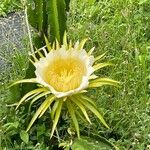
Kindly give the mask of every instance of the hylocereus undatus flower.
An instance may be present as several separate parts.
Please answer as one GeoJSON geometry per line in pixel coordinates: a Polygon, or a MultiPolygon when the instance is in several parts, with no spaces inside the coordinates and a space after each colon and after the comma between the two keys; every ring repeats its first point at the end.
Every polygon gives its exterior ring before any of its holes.
{"type": "Polygon", "coordinates": [[[72,120],[77,133],[78,137],[80,137],[78,120],[76,115],[85,117],[88,122],[91,123],[90,119],[88,115],[87,110],[89,110],[98,117],[102,124],[108,128],[108,126],[102,116],[98,110],[94,101],[90,97],[86,96],[88,89],[95,88],[105,85],[112,85],[117,86],[118,82],[114,80],[106,78],[101,78],[93,74],[98,70],[111,64],[109,63],[98,63],[98,61],[105,55],[103,54],[95,58],[92,54],[94,48],[93,48],[87,52],[83,47],[86,41],[86,38],[80,42],[76,42],[73,47],[71,41],[68,45],[65,35],[64,37],[63,45],[60,46],[57,41],[56,41],[51,48],[51,45],[46,38],[46,46],[36,50],[34,54],[31,54],[32,58],[30,60],[35,67],[35,72],[36,78],[28,79],[24,79],[16,82],[11,85],[28,82],[37,84],[37,89],[32,90],[22,97],[18,103],[16,109],[25,101],[30,101],[30,108],[34,102],[39,101],[41,104],[35,113],[28,126],[27,131],[30,129],[36,119],[41,117],[45,113],[48,108],[50,108],[51,117],[53,121],[53,124],[51,132],[51,138],[53,135],[60,117],[62,108],[66,107],[72,120]],[[44,101],[41,100],[42,97],[45,97],[44,101]]]}

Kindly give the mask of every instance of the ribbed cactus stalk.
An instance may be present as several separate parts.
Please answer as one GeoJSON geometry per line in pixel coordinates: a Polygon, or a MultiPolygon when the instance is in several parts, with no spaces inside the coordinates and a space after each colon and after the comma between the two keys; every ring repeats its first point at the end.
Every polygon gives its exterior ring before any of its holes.
{"type": "Polygon", "coordinates": [[[70,10],[69,9],[69,6],[70,0],[28,0],[27,4],[28,12],[28,19],[31,26],[35,28],[38,32],[40,37],[44,39],[43,36],[45,34],[52,43],[56,38],[61,44],[63,36],[63,35],[66,29],[66,18],[67,20],[66,11],[70,10]]]}
{"type": "MultiPolygon", "coordinates": [[[[64,32],[66,31],[66,27],[67,13],[65,12],[69,11],[69,6],[70,0],[25,0],[24,3],[25,7],[25,11],[27,7],[27,21],[35,30],[37,34],[33,35],[33,41],[30,41],[31,47],[30,46],[32,53],[33,45],[38,48],[42,47],[45,40],[44,41],[44,37],[45,35],[52,44],[56,39],[57,39],[60,44],[62,43],[63,39],[64,32]]],[[[35,85],[27,84],[26,85],[22,87],[18,86],[18,85],[11,88],[10,91],[12,94],[12,99],[19,99],[20,96],[35,88],[35,85]]],[[[32,64],[30,63],[29,62],[29,66],[27,70],[26,69],[26,74],[25,78],[29,78],[34,77],[34,68],[32,64]]],[[[29,38],[30,40],[30,35],[29,38]]]]}

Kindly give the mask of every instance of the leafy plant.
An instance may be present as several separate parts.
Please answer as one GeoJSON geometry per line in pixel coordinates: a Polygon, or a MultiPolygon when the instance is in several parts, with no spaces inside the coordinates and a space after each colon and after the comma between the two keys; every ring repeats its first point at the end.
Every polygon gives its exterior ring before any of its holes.
{"type": "Polygon", "coordinates": [[[71,2],[70,16],[68,22],[68,33],[70,38],[74,40],[77,36],[80,40],[84,36],[90,37],[90,40],[86,47],[94,46],[96,47],[95,56],[106,51],[111,55],[103,59],[111,59],[114,64],[117,64],[112,71],[110,75],[110,70],[105,70],[100,72],[108,75],[117,77],[123,85],[119,90],[104,87],[99,90],[95,91],[91,91],[91,95],[96,94],[98,99],[97,102],[98,107],[102,107],[108,122],[111,124],[112,129],[106,130],[99,125],[98,121],[94,119],[95,123],[93,128],[83,129],[81,130],[90,130],[90,132],[97,134],[101,134],[112,141],[116,143],[120,148],[124,150],[129,149],[138,149],[136,150],[146,149],[149,144],[149,139],[148,137],[150,132],[149,123],[150,119],[149,114],[149,81],[148,77],[150,73],[148,67],[150,63],[149,58],[150,55],[149,50],[149,39],[150,41],[149,32],[150,25],[149,16],[149,12],[150,2],[146,1],[140,5],[140,0],[110,1],[100,1],[91,5],[83,3],[79,0],[75,0],[71,2]],[[80,34],[77,33],[80,31],[80,34]]]}
{"type": "Polygon", "coordinates": [[[22,4],[21,5],[20,0],[1,0],[0,3],[0,16],[5,16],[9,13],[13,11],[17,11],[18,10],[23,9],[22,4]]]}
{"type": "MultiPolygon", "coordinates": [[[[109,128],[102,116],[99,112],[93,100],[88,97],[83,93],[85,93],[84,89],[86,88],[83,84],[87,84],[88,89],[100,87],[104,85],[112,85],[117,86],[118,82],[114,80],[106,78],[100,78],[92,73],[97,71],[102,68],[110,65],[110,63],[98,63],[104,54],[96,57],[94,61],[93,60],[94,65],[90,67],[92,64],[93,57],[91,55],[94,49],[92,48],[84,57],[86,66],[88,64],[86,72],[87,74],[86,76],[85,74],[80,85],[75,86],[74,80],[71,80],[74,72],[73,69],[77,69],[75,68],[71,64],[77,63],[78,66],[78,61],[73,62],[74,60],[78,59],[78,55],[82,55],[79,57],[83,57],[83,53],[87,53],[83,49],[84,44],[86,40],[82,40],[80,44],[77,42],[74,47],[74,49],[72,45],[68,45],[66,39],[65,35],[62,47],[56,40],[56,50],[54,50],[55,47],[50,48],[50,44],[46,39],[47,47],[50,53],[47,53],[46,49],[42,47],[42,48],[37,50],[33,55],[32,53],[33,60],[30,61],[37,67],[40,66],[40,62],[43,65],[44,60],[47,61],[47,57],[51,56],[51,61],[54,61],[55,72],[53,72],[51,78],[52,78],[52,83],[45,81],[50,78],[49,75],[46,80],[45,75],[49,74],[50,68],[44,72],[47,74],[41,73],[45,76],[41,76],[40,79],[38,73],[40,71],[36,68],[36,78],[28,79],[21,80],[14,83],[11,86],[22,83],[39,83],[38,88],[31,91],[24,95],[18,103],[16,109],[25,101],[32,100],[29,107],[30,111],[32,104],[43,97],[46,98],[45,99],[35,113],[32,119],[27,128],[27,132],[29,130],[37,118],[41,118],[48,108],[51,108],[50,114],[53,121],[53,125],[51,133],[51,138],[53,135],[60,117],[61,112],[63,107],[67,107],[68,112],[72,120],[77,133],[77,136],[80,137],[78,121],[76,115],[82,116],[83,115],[90,124],[91,122],[86,111],[86,107],[99,118],[103,125],[109,128]],[[65,58],[62,59],[60,58],[65,56],[61,56],[61,51],[65,51],[66,55],[65,58]],[[58,79],[55,82],[55,74],[61,77],[60,83],[58,79]],[[41,58],[40,60],[35,56],[36,52],[41,58]],[[65,63],[65,59],[71,63],[65,63]],[[62,81],[62,77],[65,76],[63,83],[62,81]],[[42,54],[41,49],[45,54],[45,56],[42,54]],[[83,79],[88,77],[87,81],[83,79]],[[64,88],[61,84],[65,84],[64,88]],[[59,62],[56,62],[58,58],[59,62]],[[83,88],[79,87],[83,85],[83,88]],[[68,79],[70,83],[69,86],[68,79]],[[85,82],[89,82],[89,84],[85,82]],[[72,56],[71,51],[73,54],[72,56]],[[62,75],[60,74],[65,73],[62,75]],[[61,66],[61,68],[58,67],[61,66]],[[89,73],[90,70],[90,75],[89,73]],[[64,66],[63,65],[64,62],[64,66]]],[[[75,82],[77,82],[80,75],[81,69],[80,72],[77,72],[74,77],[76,80],[75,82]]],[[[48,66],[49,64],[45,66],[44,64],[43,68],[48,66]]],[[[53,67],[51,66],[51,67],[53,71],[53,67]]],[[[82,63],[79,65],[83,65],[82,63]]]]}
{"type": "Polygon", "coordinates": [[[72,146],[71,147],[72,150],[80,150],[78,149],[83,150],[101,150],[99,149],[104,150],[111,150],[115,149],[116,150],[120,150],[108,141],[106,139],[102,138],[103,140],[100,141],[100,140],[92,138],[84,137],[80,138],[82,139],[77,139],[74,141],[72,146]]]}
{"type": "MultiPolygon", "coordinates": [[[[95,1],[91,0],[91,5],[88,0],[84,2],[79,0],[71,0],[70,11],[68,14],[68,31],[69,39],[75,40],[76,39],[81,39],[84,37],[91,37],[85,48],[88,49],[91,47],[95,46],[94,56],[96,56],[107,51],[107,56],[103,57],[103,60],[108,59],[115,64],[110,72],[109,68],[101,69],[98,73],[116,78],[122,82],[123,84],[119,90],[103,86],[96,90],[91,90],[89,94],[85,94],[92,98],[96,97],[96,104],[98,108],[102,109],[107,123],[110,125],[111,129],[105,129],[91,113],[87,111],[88,114],[92,123],[92,127],[78,117],[81,135],[91,138],[85,141],[83,140],[74,140],[72,136],[72,143],[82,141],[76,144],[82,147],[80,143],[83,143],[87,145],[91,143],[93,144],[97,138],[93,138],[90,133],[103,136],[123,150],[129,149],[134,150],[138,150],[149,149],[150,138],[149,137],[150,129],[149,124],[150,120],[149,113],[149,80],[150,82],[149,73],[150,75],[149,69],[150,63],[149,42],[150,38],[149,29],[150,29],[149,12],[150,2],[147,0],[119,0],[109,1],[105,0],[101,1],[95,1]],[[88,131],[84,135],[83,131],[88,131]]],[[[25,144],[20,138],[20,131],[25,130],[24,127],[29,123],[28,120],[37,109],[37,104],[40,105],[42,100],[34,103],[31,108],[32,108],[29,116],[28,109],[25,112],[23,108],[28,106],[28,104],[20,107],[18,111],[14,112],[14,107],[6,107],[8,103],[16,102],[16,99],[10,100],[8,96],[9,95],[9,91],[5,89],[5,91],[0,91],[0,114],[1,122],[0,120],[1,127],[8,122],[12,123],[17,121],[20,119],[19,129],[11,129],[16,132],[17,137],[10,134],[1,134],[0,137],[2,139],[10,138],[1,144],[10,145],[11,140],[11,147],[1,146],[4,149],[19,149],[23,148],[26,149],[39,150],[58,149],[58,140],[56,136],[51,140],[49,140],[50,132],[49,111],[46,112],[41,119],[37,119],[34,126],[33,125],[30,131],[30,139],[28,144],[25,144]],[[26,116],[23,118],[20,116],[26,116]]],[[[8,64],[1,67],[0,73],[1,89],[2,90],[10,80],[14,82],[25,77],[25,72],[21,72],[21,68],[25,71],[27,67],[26,62],[28,62],[26,55],[22,49],[19,54],[25,64],[24,67],[19,68],[20,61],[16,57],[14,65],[14,59],[11,59],[14,54],[10,55],[10,53],[2,48],[1,57],[8,56],[1,60],[8,64]]],[[[69,127],[68,115],[62,112],[63,115],[57,128],[59,135],[60,141],[63,141],[70,145],[70,136],[66,131],[69,127]]],[[[26,91],[23,95],[27,93],[26,91]]]]}

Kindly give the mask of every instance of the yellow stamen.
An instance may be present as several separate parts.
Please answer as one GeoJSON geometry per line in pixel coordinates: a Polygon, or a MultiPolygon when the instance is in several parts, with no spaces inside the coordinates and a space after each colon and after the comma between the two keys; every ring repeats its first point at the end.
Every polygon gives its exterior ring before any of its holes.
{"type": "Polygon", "coordinates": [[[45,82],[49,84],[56,90],[60,92],[67,92],[67,91],[75,89],[79,87],[82,81],[83,76],[86,74],[86,68],[84,62],[78,58],[70,57],[69,56],[66,58],[58,57],[54,58],[54,60],[45,68],[44,73],[44,78],[45,82]]]}

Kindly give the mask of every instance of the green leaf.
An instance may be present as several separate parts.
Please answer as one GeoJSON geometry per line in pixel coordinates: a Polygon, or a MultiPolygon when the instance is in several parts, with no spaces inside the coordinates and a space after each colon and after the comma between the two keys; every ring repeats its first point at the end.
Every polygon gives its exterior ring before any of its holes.
{"type": "Polygon", "coordinates": [[[19,125],[19,122],[15,121],[17,122],[11,123],[7,123],[2,126],[3,127],[5,132],[7,133],[9,131],[14,130],[14,128],[17,129],[19,125]]]}
{"type": "Polygon", "coordinates": [[[91,124],[91,122],[86,111],[86,110],[80,101],[76,100],[73,96],[69,98],[72,100],[70,101],[73,101],[80,109],[89,123],[91,124]]]}
{"type": "Polygon", "coordinates": [[[59,103],[59,99],[57,100],[56,100],[52,108],[51,113],[51,118],[54,119],[54,116],[57,109],[59,103]]]}
{"type": "Polygon", "coordinates": [[[45,91],[47,92],[44,92],[40,94],[33,98],[29,106],[29,112],[31,109],[31,107],[33,103],[42,97],[47,95],[51,93],[50,91],[45,91]]]}
{"type": "Polygon", "coordinates": [[[77,49],[80,50],[82,50],[85,44],[88,39],[86,38],[82,40],[79,45],[77,49]]]}
{"type": "Polygon", "coordinates": [[[119,86],[119,84],[120,82],[107,78],[97,78],[97,79],[90,81],[89,88],[94,87],[99,87],[105,85],[119,86]]]}
{"type": "Polygon", "coordinates": [[[91,55],[95,49],[95,47],[94,47],[90,49],[88,53],[88,55],[91,55]]]}
{"type": "Polygon", "coordinates": [[[63,37],[63,44],[65,47],[65,49],[68,49],[67,38],[67,34],[65,30],[63,37]]]}
{"type": "Polygon", "coordinates": [[[87,101],[93,105],[95,108],[96,106],[96,105],[93,99],[91,99],[91,98],[81,94],[78,95],[74,97],[77,97],[77,99],[82,99],[82,101],[87,101]]]}
{"type": "Polygon", "coordinates": [[[104,57],[107,52],[106,52],[101,55],[97,56],[94,60],[95,62],[98,61],[104,57]]]}
{"type": "Polygon", "coordinates": [[[81,111],[77,110],[75,110],[75,114],[82,120],[86,123],[87,123],[87,121],[83,115],[82,116],[83,112],[81,115],[81,111]]]}
{"type": "Polygon", "coordinates": [[[34,54],[38,53],[38,54],[40,58],[44,58],[44,56],[41,52],[41,49],[39,49],[35,47],[36,52],[35,50],[34,54]]]}
{"type": "Polygon", "coordinates": [[[139,5],[141,5],[149,1],[147,0],[140,0],[139,3],[139,5]]]}
{"type": "Polygon", "coordinates": [[[74,124],[77,134],[78,138],[80,138],[79,125],[75,114],[74,107],[73,107],[71,102],[68,98],[66,102],[68,110],[68,111],[74,124]]]}
{"type": "Polygon", "coordinates": [[[43,6],[43,1],[41,0],[35,0],[31,2],[28,0],[27,10],[29,23],[36,29],[39,31],[42,31],[43,27],[43,16],[44,18],[43,13],[44,13],[43,6]],[[32,6],[34,2],[34,4],[35,8],[33,10],[32,6]]]}
{"type": "Polygon", "coordinates": [[[71,148],[73,149],[71,150],[115,150],[113,149],[118,150],[117,148],[106,139],[104,138],[99,138],[101,139],[97,138],[98,139],[85,137],[82,136],[80,139],[76,139],[73,144],[71,148]]]}
{"type": "Polygon", "coordinates": [[[27,132],[23,130],[20,132],[20,137],[24,143],[25,141],[26,145],[29,141],[29,136],[27,132]]]}
{"type": "Polygon", "coordinates": [[[50,105],[53,101],[55,99],[51,98],[55,96],[50,96],[48,97],[47,98],[40,106],[34,115],[29,124],[26,131],[30,131],[29,130],[35,121],[41,113],[45,107],[45,106],[50,105]]]}
{"type": "Polygon", "coordinates": [[[49,52],[52,50],[51,45],[51,44],[48,40],[48,39],[44,34],[44,38],[45,40],[46,46],[49,52]]]}
{"type": "Polygon", "coordinates": [[[49,0],[47,4],[48,4],[48,10],[47,8],[48,14],[48,23],[50,26],[49,36],[50,34],[51,36],[50,40],[51,38],[52,43],[57,39],[59,43],[62,43],[63,41],[63,36],[66,29],[66,9],[65,11],[66,7],[65,2],[64,0],[49,0]]]}
{"type": "Polygon", "coordinates": [[[61,98],[59,101],[58,107],[57,107],[55,115],[52,129],[50,138],[52,138],[53,135],[56,128],[57,124],[59,120],[60,115],[62,107],[63,101],[61,98]]]}
{"type": "Polygon", "coordinates": [[[98,64],[97,64],[93,66],[94,70],[95,71],[96,71],[102,68],[107,66],[111,66],[113,64],[109,63],[100,63],[98,64]]]}
{"type": "Polygon", "coordinates": [[[12,87],[10,87],[9,92],[10,90],[11,103],[16,102],[16,100],[20,99],[21,97],[21,90],[20,85],[15,85],[12,87]]]}
{"type": "Polygon", "coordinates": [[[38,29],[38,21],[36,11],[32,9],[32,2],[31,4],[28,0],[27,9],[28,19],[31,26],[32,26],[36,29],[38,29]]]}
{"type": "Polygon", "coordinates": [[[96,115],[105,127],[109,128],[102,116],[96,108],[87,101],[85,101],[81,99],[78,98],[77,100],[78,100],[86,107],[96,115]]]}
{"type": "Polygon", "coordinates": [[[54,101],[55,97],[54,95],[49,101],[49,103],[47,103],[41,112],[41,115],[40,113],[39,118],[44,114],[49,107],[52,102],[54,101]]]}
{"type": "Polygon", "coordinates": [[[34,78],[30,79],[25,79],[17,81],[12,84],[7,88],[9,88],[17,84],[24,83],[37,83],[36,79],[34,78]]]}
{"type": "Polygon", "coordinates": [[[16,108],[16,109],[29,97],[34,94],[46,91],[48,90],[45,88],[39,88],[34,90],[33,90],[24,95],[19,102],[16,108]]]}
{"type": "MultiPolygon", "coordinates": [[[[22,89],[22,95],[23,95],[36,88],[37,88],[36,84],[29,84],[32,83],[37,83],[35,77],[34,79],[35,75],[35,72],[34,74],[35,69],[34,65],[30,62],[29,61],[28,69],[27,67],[25,78],[24,76],[25,81],[27,79],[29,79],[29,83],[24,84],[21,89],[22,89]],[[31,78],[31,83],[30,81],[31,78]]],[[[23,83],[25,83],[24,81],[23,83]]],[[[29,57],[28,58],[29,60],[29,57]]]]}

